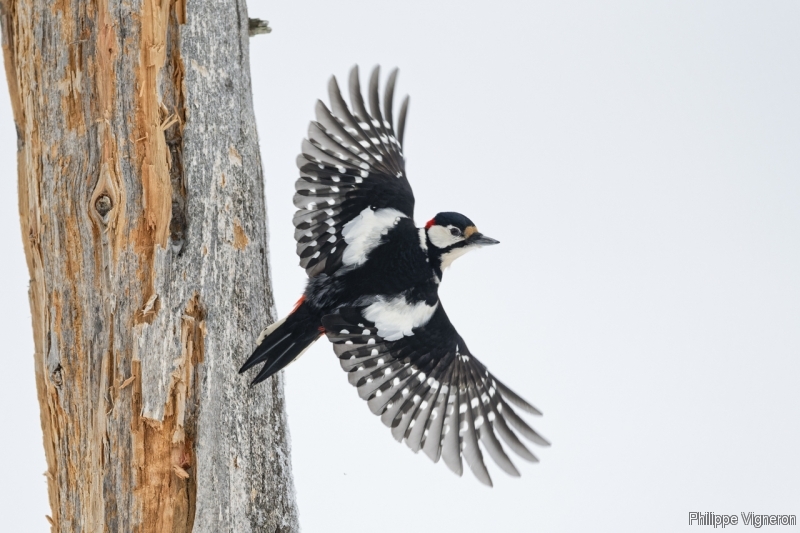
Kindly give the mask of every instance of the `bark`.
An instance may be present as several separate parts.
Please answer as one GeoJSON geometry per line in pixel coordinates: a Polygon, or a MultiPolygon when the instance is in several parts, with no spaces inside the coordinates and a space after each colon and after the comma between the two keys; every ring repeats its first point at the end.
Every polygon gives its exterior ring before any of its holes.
{"type": "Polygon", "coordinates": [[[262,327],[274,318],[266,242],[266,215],[250,84],[247,15],[244,0],[113,0],[0,0],[4,58],[18,135],[19,210],[30,280],[30,300],[35,346],[35,368],[46,456],[52,532],[237,532],[298,530],[281,378],[254,389],[236,372],[262,327]]]}

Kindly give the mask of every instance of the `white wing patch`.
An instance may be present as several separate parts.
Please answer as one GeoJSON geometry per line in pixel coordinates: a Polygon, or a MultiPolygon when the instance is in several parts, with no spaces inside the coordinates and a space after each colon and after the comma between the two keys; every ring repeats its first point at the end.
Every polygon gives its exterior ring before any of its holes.
{"type": "Polygon", "coordinates": [[[394,341],[406,336],[413,335],[412,329],[428,323],[439,304],[438,302],[431,307],[424,302],[410,304],[404,295],[388,299],[379,296],[377,301],[365,308],[362,314],[368,320],[374,323],[378,329],[377,334],[388,341],[394,341]]]}
{"type": "Polygon", "coordinates": [[[407,217],[401,212],[392,208],[384,208],[376,210],[367,207],[357,216],[343,226],[342,235],[348,245],[343,254],[342,259],[343,265],[359,265],[365,262],[369,253],[378,245],[383,234],[395,225],[396,220],[400,217],[407,217]]]}

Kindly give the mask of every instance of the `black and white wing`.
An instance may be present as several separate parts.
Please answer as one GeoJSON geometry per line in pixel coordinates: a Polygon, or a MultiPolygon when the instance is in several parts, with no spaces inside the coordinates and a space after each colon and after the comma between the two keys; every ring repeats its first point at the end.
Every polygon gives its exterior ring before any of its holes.
{"type": "Polygon", "coordinates": [[[353,262],[352,254],[346,254],[348,235],[343,235],[344,226],[356,218],[366,209],[383,210],[385,217],[405,216],[413,219],[414,196],[405,174],[402,144],[408,101],[407,96],[401,106],[396,134],[393,116],[393,96],[398,70],[392,71],[386,84],[382,110],[378,91],[379,79],[379,66],[372,71],[368,92],[369,112],[361,94],[358,67],[351,69],[349,82],[351,110],[344,101],[334,76],[329,83],[330,110],[321,100],[316,105],[316,121],[310,122],[307,139],[302,142],[302,153],[297,160],[301,176],[296,182],[295,205],[298,209],[293,219],[300,263],[310,277],[323,273],[331,274],[342,266],[353,262]]]}
{"type": "Polygon", "coordinates": [[[439,303],[428,322],[394,341],[385,340],[377,333],[386,327],[380,322],[393,320],[391,316],[383,316],[368,307],[350,307],[323,318],[323,324],[343,367],[361,397],[391,430],[395,439],[404,441],[415,453],[421,450],[435,462],[441,458],[456,475],[462,475],[462,455],[479,481],[491,486],[492,482],[484,462],[480,444],[502,470],[513,476],[521,475],[508,456],[501,441],[523,459],[533,462],[539,461],[521,441],[516,432],[538,445],[549,446],[548,442],[535,431],[512,409],[511,404],[524,411],[537,415],[541,413],[498,380],[471,354],[439,303]],[[370,322],[364,318],[365,314],[375,320],[370,322]]]}

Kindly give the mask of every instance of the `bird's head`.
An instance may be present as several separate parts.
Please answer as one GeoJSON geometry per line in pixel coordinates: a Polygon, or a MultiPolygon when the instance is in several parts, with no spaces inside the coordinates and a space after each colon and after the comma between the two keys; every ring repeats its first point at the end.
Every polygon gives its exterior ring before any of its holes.
{"type": "Polygon", "coordinates": [[[483,235],[469,218],[459,213],[451,212],[443,212],[437,214],[434,218],[428,221],[425,226],[426,242],[430,261],[440,278],[443,270],[447,268],[455,259],[474,249],[484,246],[498,244],[499,241],[483,235]]]}

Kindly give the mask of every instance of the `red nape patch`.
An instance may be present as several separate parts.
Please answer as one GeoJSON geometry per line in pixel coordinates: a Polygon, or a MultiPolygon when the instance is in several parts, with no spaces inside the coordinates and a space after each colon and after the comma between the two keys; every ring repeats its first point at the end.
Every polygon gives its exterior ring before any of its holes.
{"type": "Polygon", "coordinates": [[[324,326],[319,326],[318,329],[320,333],[320,335],[325,334],[326,331],[324,326]]]}
{"type": "Polygon", "coordinates": [[[435,218],[433,218],[426,223],[425,228],[425,229],[429,229],[431,226],[435,225],[435,218]]]}
{"type": "Polygon", "coordinates": [[[305,295],[302,295],[296,303],[292,311],[293,314],[301,305],[302,305],[305,300],[305,295]]]}

